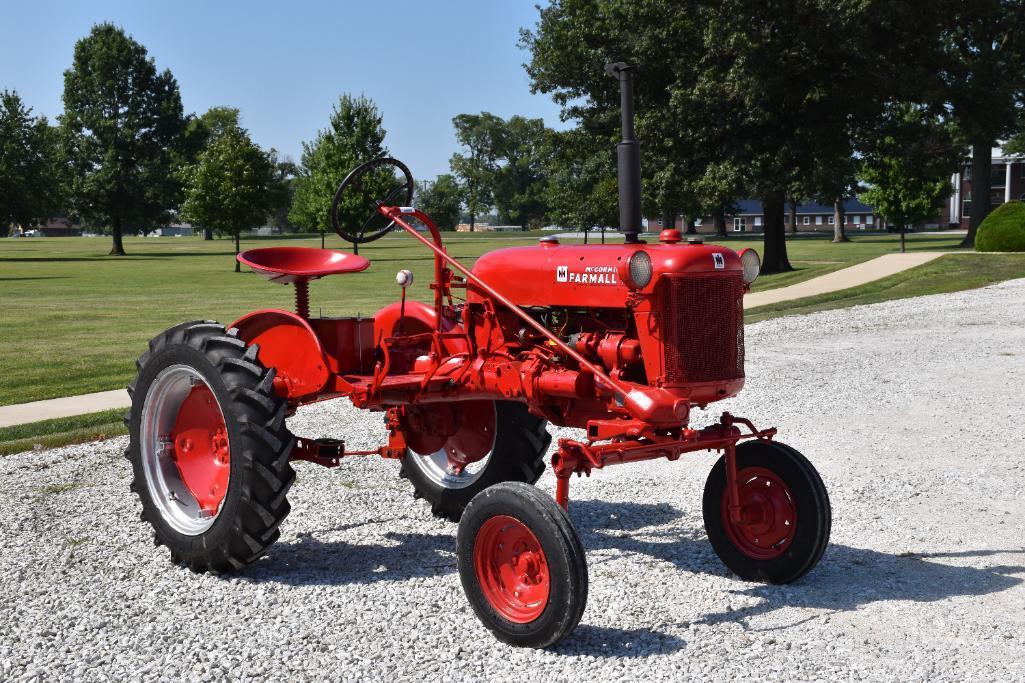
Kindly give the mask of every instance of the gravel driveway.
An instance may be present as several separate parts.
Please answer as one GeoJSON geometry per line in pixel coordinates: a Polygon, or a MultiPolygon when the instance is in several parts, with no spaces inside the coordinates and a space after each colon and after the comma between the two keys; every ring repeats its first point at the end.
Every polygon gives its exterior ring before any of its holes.
{"type": "MultiPolygon", "coordinates": [[[[832,542],[818,568],[790,587],[747,584],[728,575],[705,540],[700,511],[701,490],[713,455],[611,468],[589,479],[573,479],[571,513],[588,551],[592,592],[578,631],[554,651],[518,650],[499,644],[475,621],[455,573],[454,526],[434,519],[397,476],[397,463],[355,458],[333,472],[302,462],[280,543],[240,577],[199,576],[171,565],[165,549],[154,547],[129,486],[124,439],[0,458],[3,545],[0,551],[0,679],[371,679],[375,680],[722,679],[1025,680],[1025,463],[1021,425],[1025,379],[1025,279],[987,288],[770,321],[748,326],[748,387],[740,397],[716,407],[780,428],[780,437],[816,462],[830,492],[834,513],[832,542]]],[[[290,426],[299,433],[344,437],[354,449],[379,445],[380,415],[362,415],[338,401],[302,410],[290,426]]],[[[551,492],[555,479],[546,473],[539,485],[551,492]]]]}

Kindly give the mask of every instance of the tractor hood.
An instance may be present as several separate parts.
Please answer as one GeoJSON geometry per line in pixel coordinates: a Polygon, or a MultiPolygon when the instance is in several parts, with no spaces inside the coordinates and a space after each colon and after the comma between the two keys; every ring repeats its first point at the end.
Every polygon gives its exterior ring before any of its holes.
{"type": "MultiPolygon", "coordinates": [[[[704,273],[720,273],[743,270],[740,257],[730,249],[715,245],[680,243],[585,245],[562,245],[555,241],[547,241],[539,245],[505,248],[486,253],[476,261],[471,271],[518,306],[567,306],[623,308],[631,291],[627,284],[629,259],[636,251],[645,251],[650,258],[652,269],[651,281],[638,291],[653,292],[661,274],[704,273]]],[[[479,302],[483,297],[471,283],[468,294],[469,302],[479,302]]]]}

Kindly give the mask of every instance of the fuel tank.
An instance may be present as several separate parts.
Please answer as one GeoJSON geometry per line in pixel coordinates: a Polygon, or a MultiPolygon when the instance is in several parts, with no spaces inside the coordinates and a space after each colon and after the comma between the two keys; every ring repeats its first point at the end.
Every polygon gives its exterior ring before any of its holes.
{"type": "MultiPolygon", "coordinates": [[[[518,306],[555,306],[623,308],[631,291],[652,292],[662,274],[724,273],[743,270],[741,261],[736,252],[722,246],[671,241],[648,244],[563,245],[550,238],[538,245],[505,248],[486,253],[477,260],[471,271],[518,306]],[[629,270],[630,258],[640,251],[646,252],[650,260],[652,274],[649,282],[642,287],[631,290],[629,270]]],[[[485,297],[470,284],[467,299],[473,304],[485,297]]]]}

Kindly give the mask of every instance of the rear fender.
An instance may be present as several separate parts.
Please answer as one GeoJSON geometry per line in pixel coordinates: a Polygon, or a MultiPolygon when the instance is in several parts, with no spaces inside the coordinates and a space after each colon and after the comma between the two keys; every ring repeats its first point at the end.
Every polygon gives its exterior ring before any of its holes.
{"type": "Polygon", "coordinates": [[[325,388],[330,375],[328,362],[321,342],[307,321],[295,314],[287,311],[268,309],[250,313],[234,322],[231,326],[238,329],[238,337],[249,344],[258,346],[257,357],[265,367],[275,369],[274,389],[277,393],[291,400],[315,394],[325,388]]]}
{"type": "MultiPolygon", "coordinates": [[[[399,332],[399,320],[403,319],[401,334],[408,335],[430,333],[435,330],[437,318],[435,307],[416,301],[406,301],[403,316],[401,302],[390,304],[379,310],[374,317],[374,343],[379,344],[381,339],[394,336],[399,332]]],[[[467,352],[467,345],[465,339],[457,338],[446,338],[441,341],[442,347],[448,355],[467,352]]],[[[461,326],[458,322],[447,319],[443,319],[442,332],[461,332],[461,326]]]]}

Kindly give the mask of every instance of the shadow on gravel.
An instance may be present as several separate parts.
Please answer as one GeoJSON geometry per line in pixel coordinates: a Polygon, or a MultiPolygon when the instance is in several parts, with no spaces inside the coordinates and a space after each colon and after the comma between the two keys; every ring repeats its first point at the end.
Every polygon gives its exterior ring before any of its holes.
{"type": "MultiPolygon", "coordinates": [[[[916,554],[889,554],[867,549],[834,544],[829,546],[819,566],[808,575],[794,584],[783,586],[754,585],[734,593],[760,598],[759,604],[706,616],[705,623],[736,622],[744,624],[747,619],[782,607],[795,606],[833,612],[854,610],[866,604],[881,601],[933,602],[957,597],[978,596],[1006,590],[1025,581],[1025,566],[1000,564],[983,567],[957,566],[928,561],[923,558],[960,557],[982,557],[999,554],[1025,554],[1025,550],[1015,551],[984,550],[946,553],[916,554]]],[[[789,625],[775,628],[786,628],[822,615],[815,615],[789,625]]]]}
{"type": "MultiPolygon", "coordinates": [[[[831,611],[850,611],[873,602],[898,600],[930,602],[961,596],[978,596],[1006,590],[1025,581],[1025,565],[1000,564],[983,567],[954,566],[928,560],[943,558],[979,558],[996,555],[1025,555],[1025,550],[974,550],[939,553],[911,553],[893,554],[831,543],[818,567],[797,582],[782,586],[751,584],[733,594],[761,598],[757,604],[708,615],[701,620],[705,623],[737,622],[744,624],[748,618],[786,607],[799,607],[831,611]]],[[[681,517],[681,512],[669,504],[611,503],[591,500],[573,502],[569,508],[587,549],[603,549],[648,556],[690,572],[729,575],[715,555],[701,528],[685,531],[657,529],[681,517]],[[648,527],[656,527],[649,531],[637,532],[648,527]]]]}
{"type": "Polygon", "coordinates": [[[636,658],[669,654],[685,648],[686,642],[675,636],[648,629],[622,629],[580,624],[567,639],[550,650],[556,654],[576,656],[611,657],[619,658],[623,657],[636,658]]]}
{"type": "Polygon", "coordinates": [[[277,582],[292,586],[315,585],[338,585],[370,583],[382,580],[402,580],[456,572],[455,544],[452,535],[387,533],[382,536],[389,544],[354,544],[342,541],[322,541],[309,534],[302,534],[293,543],[276,543],[266,558],[256,563],[242,578],[256,583],[277,582]]]}

